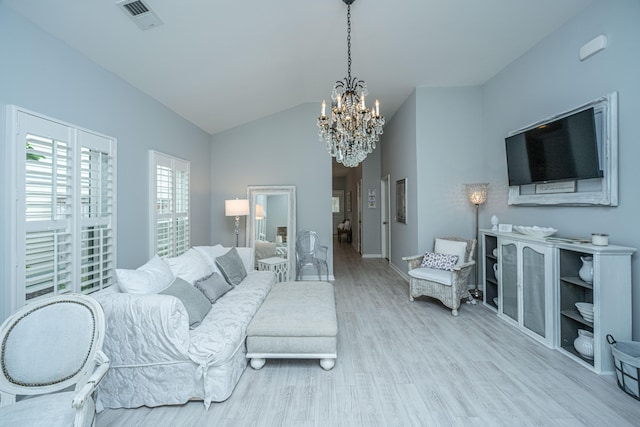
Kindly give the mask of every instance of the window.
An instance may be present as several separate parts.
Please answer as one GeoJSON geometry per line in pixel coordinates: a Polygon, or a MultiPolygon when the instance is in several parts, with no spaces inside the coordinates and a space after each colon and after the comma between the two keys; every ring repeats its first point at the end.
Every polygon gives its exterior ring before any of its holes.
{"type": "Polygon", "coordinates": [[[108,286],[115,282],[114,270],[115,266],[115,140],[13,107],[9,107],[11,117],[9,126],[15,130],[9,153],[14,160],[11,180],[14,185],[15,198],[10,202],[14,211],[10,245],[16,249],[8,252],[15,267],[15,276],[10,276],[15,287],[11,290],[13,311],[27,302],[40,297],[70,292],[90,293],[108,286]]]}
{"type": "Polygon", "coordinates": [[[332,213],[341,213],[341,210],[340,197],[334,196],[332,196],[332,213]]]}
{"type": "Polygon", "coordinates": [[[151,227],[150,234],[151,238],[150,255],[157,254],[162,257],[172,257],[180,255],[188,250],[190,246],[190,198],[189,177],[190,163],[186,161],[151,150],[150,154],[151,188],[151,227]]]}

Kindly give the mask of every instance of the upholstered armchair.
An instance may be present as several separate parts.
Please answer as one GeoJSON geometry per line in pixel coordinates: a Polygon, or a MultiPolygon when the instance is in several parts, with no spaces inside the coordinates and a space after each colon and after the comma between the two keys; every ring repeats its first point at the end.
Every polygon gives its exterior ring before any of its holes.
{"type": "Polygon", "coordinates": [[[0,426],[90,426],[94,424],[96,411],[93,394],[109,367],[109,359],[102,351],[105,327],[105,319],[101,306],[91,297],[75,294],[66,294],[35,301],[23,307],[5,321],[0,328],[0,426]],[[17,401],[16,396],[34,396],[17,401]]]}
{"type": "Polygon", "coordinates": [[[254,245],[255,249],[255,268],[257,269],[259,260],[278,256],[277,255],[277,246],[275,242],[272,242],[260,240],[256,240],[254,245]]]}
{"type": "Polygon", "coordinates": [[[418,296],[428,296],[436,299],[452,310],[452,315],[457,317],[462,298],[470,298],[468,290],[468,281],[475,264],[473,258],[475,251],[476,239],[468,240],[455,237],[447,237],[445,238],[436,238],[433,253],[422,254],[402,258],[408,262],[409,288],[409,298],[411,302],[418,296]]]}

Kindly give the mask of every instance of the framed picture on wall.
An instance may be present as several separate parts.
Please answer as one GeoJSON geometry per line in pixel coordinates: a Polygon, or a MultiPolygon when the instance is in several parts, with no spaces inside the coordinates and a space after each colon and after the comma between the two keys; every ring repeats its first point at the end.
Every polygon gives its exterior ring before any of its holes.
{"type": "Polygon", "coordinates": [[[401,179],[396,181],[396,221],[402,223],[406,224],[406,179],[401,179]]]}
{"type": "Polygon", "coordinates": [[[351,198],[351,193],[352,192],[348,191],[346,193],[346,201],[345,199],[346,210],[347,212],[351,212],[352,211],[351,198]]]}

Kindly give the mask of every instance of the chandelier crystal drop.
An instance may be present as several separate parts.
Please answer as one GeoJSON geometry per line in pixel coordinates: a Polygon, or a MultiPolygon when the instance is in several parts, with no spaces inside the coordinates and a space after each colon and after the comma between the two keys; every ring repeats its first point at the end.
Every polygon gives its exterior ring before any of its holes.
{"type": "Polygon", "coordinates": [[[336,158],[336,161],[348,167],[355,167],[367,157],[375,148],[380,136],[383,132],[384,118],[379,111],[379,101],[375,100],[375,106],[369,110],[365,103],[365,98],[368,94],[366,82],[355,77],[351,78],[351,19],[350,6],[356,0],[342,0],[347,6],[347,28],[348,70],[347,77],[335,83],[331,95],[331,117],[326,117],[326,101],[322,102],[321,114],[317,121],[319,139],[326,142],[326,148],[330,155],[336,158]]]}

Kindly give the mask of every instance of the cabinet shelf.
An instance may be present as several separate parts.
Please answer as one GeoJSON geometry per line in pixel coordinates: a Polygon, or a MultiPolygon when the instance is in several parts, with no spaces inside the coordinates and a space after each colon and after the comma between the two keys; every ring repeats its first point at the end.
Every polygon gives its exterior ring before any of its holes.
{"type": "Polygon", "coordinates": [[[594,359],[592,358],[590,359],[583,356],[579,353],[575,349],[572,344],[570,347],[569,345],[565,345],[560,348],[583,361],[587,364],[591,366],[595,365],[594,364],[594,359]]]}
{"type": "Polygon", "coordinates": [[[564,282],[568,283],[585,288],[591,290],[593,290],[593,284],[588,284],[590,283],[585,282],[578,277],[561,277],[560,280],[564,282]]]}
{"type": "Polygon", "coordinates": [[[579,313],[578,311],[574,310],[562,310],[560,314],[575,321],[590,327],[593,328],[594,325],[593,322],[589,322],[584,319],[579,313]]]}

